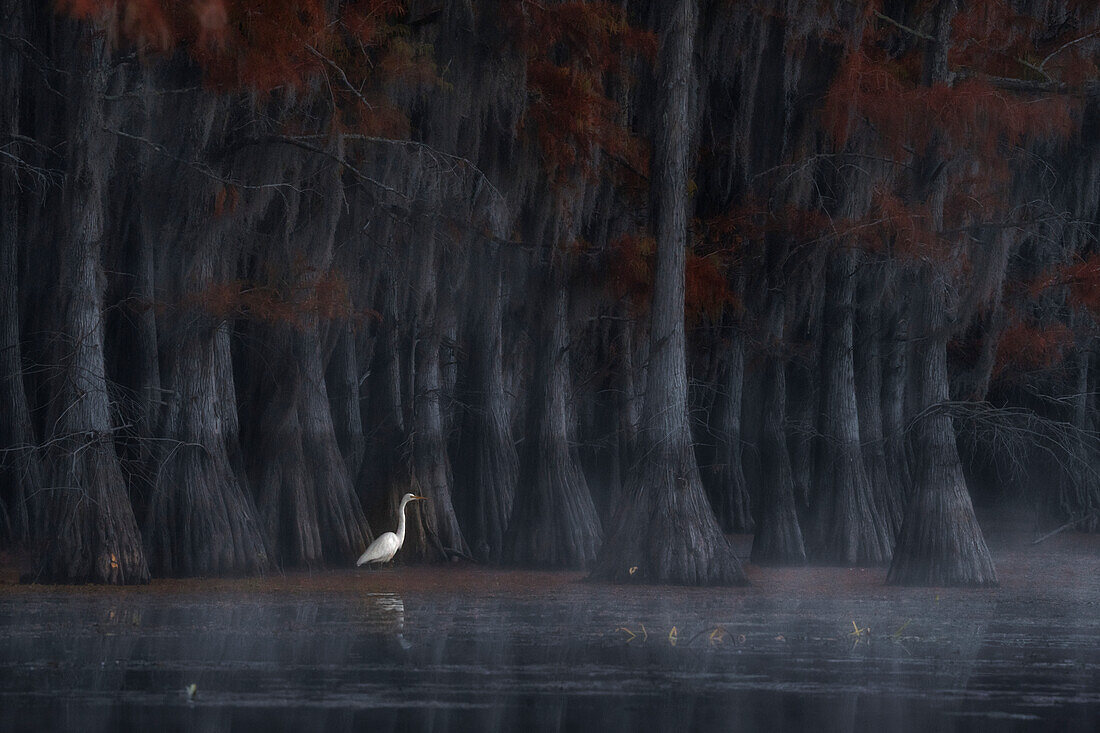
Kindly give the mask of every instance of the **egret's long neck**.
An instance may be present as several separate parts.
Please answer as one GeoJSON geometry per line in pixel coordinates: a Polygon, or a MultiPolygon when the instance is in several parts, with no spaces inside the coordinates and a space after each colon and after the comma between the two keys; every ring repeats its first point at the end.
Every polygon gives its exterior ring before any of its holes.
{"type": "Polygon", "coordinates": [[[399,546],[404,544],[403,543],[405,536],[406,525],[405,510],[410,500],[403,500],[400,507],[398,525],[396,533],[399,546]]]}

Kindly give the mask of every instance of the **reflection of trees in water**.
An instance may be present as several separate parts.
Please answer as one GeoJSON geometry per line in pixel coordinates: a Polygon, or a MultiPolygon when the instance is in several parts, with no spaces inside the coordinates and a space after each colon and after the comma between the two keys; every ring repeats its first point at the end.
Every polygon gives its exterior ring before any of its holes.
{"type": "Polygon", "coordinates": [[[983,650],[987,622],[947,615],[910,624],[904,644],[888,638],[893,629],[876,627],[874,638],[855,647],[835,621],[850,611],[785,600],[754,604],[751,613],[703,600],[697,604],[677,593],[640,599],[590,598],[582,592],[542,603],[495,595],[439,598],[374,594],[322,598],[216,597],[199,601],[145,597],[28,605],[19,619],[10,605],[0,610],[0,648],[0,660],[23,667],[0,666],[1,691],[24,693],[17,706],[0,703],[0,729],[157,730],[169,719],[191,730],[323,730],[327,733],[409,731],[518,730],[522,732],[632,730],[933,730],[950,714],[973,712],[981,691],[969,689],[981,659],[993,658],[1001,648],[983,650]],[[645,622],[649,639],[625,643],[624,635],[613,633],[614,618],[633,627],[645,622]],[[712,646],[700,632],[721,622],[731,635],[724,645],[712,646]],[[197,699],[189,704],[183,691],[190,682],[197,685],[197,699]],[[672,624],[679,629],[678,645],[668,643],[672,624]],[[72,619],[95,619],[72,627],[72,619]]]}

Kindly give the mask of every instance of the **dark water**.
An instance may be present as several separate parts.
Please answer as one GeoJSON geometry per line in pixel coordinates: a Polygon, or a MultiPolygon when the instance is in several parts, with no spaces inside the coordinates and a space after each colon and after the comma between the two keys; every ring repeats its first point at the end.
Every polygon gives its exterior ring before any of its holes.
{"type": "Polygon", "coordinates": [[[1100,723],[1100,621],[1095,603],[1005,601],[976,592],[936,601],[932,592],[848,600],[760,598],[750,591],[637,591],[568,583],[546,592],[450,593],[445,592],[245,594],[0,594],[0,728],[7,730],[233,730],[404,731],[519,730],[523,731],[718,730],[904,731],[1048,729],[1094,731],[1100,723]]]}

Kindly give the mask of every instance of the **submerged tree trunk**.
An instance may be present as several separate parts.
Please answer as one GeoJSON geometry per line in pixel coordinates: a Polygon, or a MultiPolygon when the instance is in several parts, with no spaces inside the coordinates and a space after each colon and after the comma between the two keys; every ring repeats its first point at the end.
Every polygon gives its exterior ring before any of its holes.
{"type": "Polygon", "coordinates": [[[502,324],[503,294],[499,263],[492,258],[479,259],[485,266],[486,289],[476,299],[467,341],[467,404],[462,425],[455,481],[455,496],[464,535],[476,559],[496,563],[501,562],[505,536],[512,510],[518,472],[518,458],[510,430],[503,376],[502,324]]]}
{"type": "Polygon", "coordinates": [[[791,565],[804,563],[807,558],[796,505],[795,488],[790,461],[785,423],[787,408],[786,374],[781,354],[775,352],[783,341],[784,319],[784,298],[779,289],[770,292],[766,328],[767,348],[771,350],[765,361],[763,381],[764,402],[760,437],[761,484],[758,493],[757,524],[751,554],[753,563],[791,565]]]}
{"type": "Polygon", "coordinates": [[[996,584],[996,574],[991,557],[974,514],[957,449],[952,417],[943,408],[949,397],[949,389],[946,354],[947,335],[946,318],[948,284],[941,273],[926,273],[919,296],[923,301],[921,325],[927,340],[918,348],[915,378],[919,379],[920,409],[913,431],[915,465],[913,469],[914,487],[887,579],[887,583],[899,585],[956,585],[979,586],[996,584]]]}
{"type": "Polygon", "coordinates": [[[739,584],[747,582],[733,551],[717,523],[703,489],[693,449],[687,406],[687,383],[684,322],[685,272],[688,218],[688,168],[691,157],[691,138],[694,41],[699,14],[695,0],[676,0],[663,31],[658,62],[661,112],[656,132],[652,165],[656,212],[657,255],[650,325],[650,352],[642,420],[637,449],[638,462],[627,481],[624,505],[600,554],[594,577],[623,582],[631,581],[701,585],[739,584]]]}
{"type": "Polygon", "coordinates": [[[537,364],[531,387],[531,402],[528,408],[526,438],[522,451],[519,477],[512,516],[506,539],[506,558],[513,563],[546,567],[585,568],[594,561],[601,537],[601,526],[573,441],[575,416],[571,408],[571,386],[569,378],[569,343],[566,284],[557,272],[559,265],[551,262],[544,318],[543,337],[537,350],[537,364]]]}
{"type": "Polygon", "coordinates": [[[103,296],[105,278],[100,262],[105,226],[105,202],[107,181],[114,155],[114,140],[104,129],[108,124],[104,111],[109,72],[105,58],[104,41],[88,33],[81,38],[69,37],[70,42],[91,45],[94,55],[88,75],[71,74],[70,100],[75,107],[70,113],[68,143],[72,162],[63,191],[67,220],[59,246],[59,285],[57,289],[60,340],[58,346],[59,387],[49,421],[52,427],[45,464],[50,469],[46,481],[42,556],[34,579],[59,582],[86,581],[119,584],[148,582],[149,571],[114,444],[104,357],[103,296]]]}
{"type": "Polygon", "coordinates": [[[813,501],[813,528],[810,552],[815,560],[855,565],[867,565],[887,562],[892,542],[883,519],[878,515],[863,461],[853,361],[854,294],[857,274],[854,252],[840,251],[832,255],[827,279],[830,296],[826,311],[820,432],[813,501]]]}

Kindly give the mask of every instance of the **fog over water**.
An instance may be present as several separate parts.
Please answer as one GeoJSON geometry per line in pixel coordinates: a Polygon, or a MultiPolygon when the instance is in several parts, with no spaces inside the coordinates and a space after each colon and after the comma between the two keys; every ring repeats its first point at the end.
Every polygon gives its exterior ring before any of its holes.
{"type": "Polygon", "coordinates": [[[0,729],[9,730],[408,730],[813,730],[1092,730],[1100,709],[1100,622],[1095,584],[1086,577],[1094,562],[1023,595],[1010,579],[997,590],[896,589],[880,586],[882,570],[826,568],[779,570],[752,588],[716,590],[616,587],[584,582],[578,574],[505,572],[466,568],[404,568],[373,573],[338,572],[261,581],[211,581],[122,592],[58,588],[0,594],[0,729]]]}

